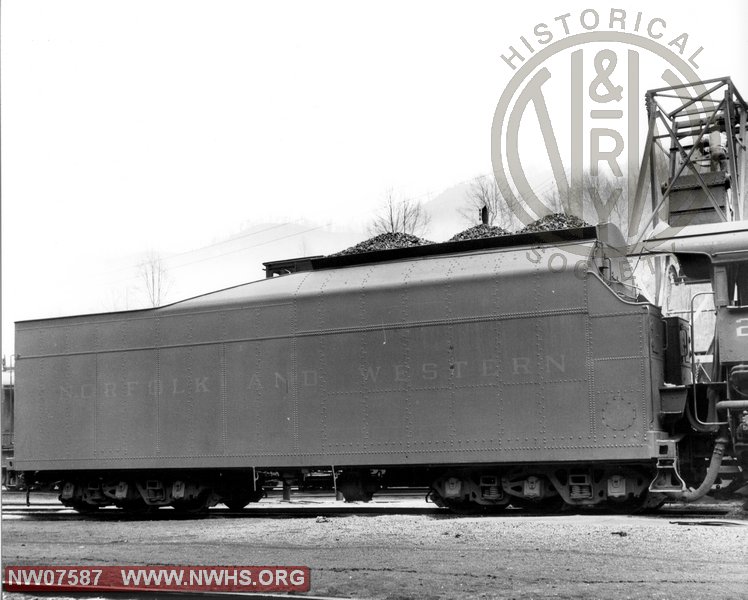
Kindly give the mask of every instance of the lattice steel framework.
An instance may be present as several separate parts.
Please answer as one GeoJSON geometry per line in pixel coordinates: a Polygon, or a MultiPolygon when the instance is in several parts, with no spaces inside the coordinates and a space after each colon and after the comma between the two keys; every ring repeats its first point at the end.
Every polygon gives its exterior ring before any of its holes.
{"type": "Polygon", "coordinates": [[[647,170],[651,193],[652,215],[646,225],[654,225],[661,217],[673,226],[742,220],[748,217],[748,199],[746,195],[746,175],[748,171],[748,155],[746,151],[748,106],[728,77],[651,90],[646,93],[646,106],[649,118],[647,135],[634,204],[630,215],[631,224],[640,223],[646,201],[647,170]],[[656,152],[658,147],[667,158],[667,176],[663,182],[662,168],[657,169],[656,152]],[[670,148],[663,147],[667,139],[670,148]],[[665,130],[660,134],[659,125],[665,130]]]}

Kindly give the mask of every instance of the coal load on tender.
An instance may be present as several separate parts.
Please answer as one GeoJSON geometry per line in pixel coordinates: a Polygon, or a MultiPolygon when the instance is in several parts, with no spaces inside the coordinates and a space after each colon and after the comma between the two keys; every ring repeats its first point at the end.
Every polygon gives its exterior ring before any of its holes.
{"type": "Polygon", "coordinates": [[[523,228],[517,233],[530,233],[563,229],[590,227],[591,225],[574,215],[567,215],[560,213],[554,213],[541,218],[523,228]]]}
{"type": "Polygon", "coordinates": [[[500,227],[490,225],[480,224],[461,232],[450,238],[450,242],[485,238],[505,236],[512,233],[500,227]]]}
{"type": "Polygon", "coordinates": [[[386,250],[434,244],[434,242],[420,238],[414,235],[402,233],[384,233],[373,237],[358,244],[329,256],[340,256],[370,252],[382,250],[386,250]]]}

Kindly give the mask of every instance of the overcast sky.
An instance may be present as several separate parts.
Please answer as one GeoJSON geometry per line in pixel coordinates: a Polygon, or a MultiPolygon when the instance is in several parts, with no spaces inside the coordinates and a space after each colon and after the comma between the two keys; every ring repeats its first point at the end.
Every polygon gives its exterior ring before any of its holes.
{"type": "MultiPolygon", "coordinates": [[[[498,100],[514,73],[501,57],[533,35],[535,25],[568,12],[570,26],[579,30],[579,12],[592,5],[605,16],[612,6],[627,10],[629,32],[637,11],[664,20],[665,40],[688,33],[687,54],[703,46],[697,60],[700,78],[730,75],[748,95],[746,28],[748,13],[745,2],[621,2],[604,7],[596,2],[384,2],[123,0],[65,1],[8,0],[2,3],[2,271],[3,354],[13,353],[11,323],[16,320],[93,310],[114,293],[111,272],[130,268],[147,250],[183,256],[254,226],[288,222],[325,234],[358,236],[387,191],[428,201],[450,186],[491,171],[491,125],[498,100]]],[[[298,239],[289,238],[288,255],[299,255],[298,239]]],[[[210,269],[234,268],[217,260],[210,269]]]]}

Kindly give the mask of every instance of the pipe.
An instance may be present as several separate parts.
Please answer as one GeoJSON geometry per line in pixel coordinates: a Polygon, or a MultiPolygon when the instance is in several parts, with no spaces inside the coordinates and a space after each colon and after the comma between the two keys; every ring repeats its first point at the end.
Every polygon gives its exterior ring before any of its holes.
{"type": "Polygon", "coordinates": [[[748,410],[748,400],[727,400],[723,401],[716,402],[716,411],[737,410],[748,410]]]}
{"type": "Polygon", "coordinates": [[[720,437],[715,442],[713,453],[711,459],[705,478],[699,487],[695,489],[692,488],[684,492],[670,492],[666,494],[671,498],[687,502],[692,502],[706,495],[711,489],[718,475],[723,455],[729,439],[725,437],[720,437]]]}

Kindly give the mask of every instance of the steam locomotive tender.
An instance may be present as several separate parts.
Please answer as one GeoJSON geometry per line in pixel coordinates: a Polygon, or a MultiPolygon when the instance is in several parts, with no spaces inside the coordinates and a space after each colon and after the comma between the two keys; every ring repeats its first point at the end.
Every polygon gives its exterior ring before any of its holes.
{"type": "Polygon", "coordinates": [[[613,506],[627,511],[660,503],[670,495],[680,497],[715,475],[715,454],[747,462],[740,412],[731,407],[730,425],[717,405],[745,391],[746,348],[725,375],[736,382],[696,388],[687,381],[688,347],[666,333],[684,327],[682,320],[664,320],[659,308],[641,298],[630,284],[630,265],[620,250],[622,241],[613,226],[600,226],[310,260],[302,271],[234,287],[155,309],[19,322],[16,333],[16,468],[25,471],[26,482],[59,484],[61,503],[85,512],[112,504],[137,513],[168,505],[183,511],[199,511],[220,502],[237,509],[261,498],[263,481],[273,476],[291,482],[314,470],[333,471],[337,489],[349,500],[367,500],[380,486],[427,485],[434,503],[453,508],[531,505],[548,510],[564,506],[613,506]]]}

